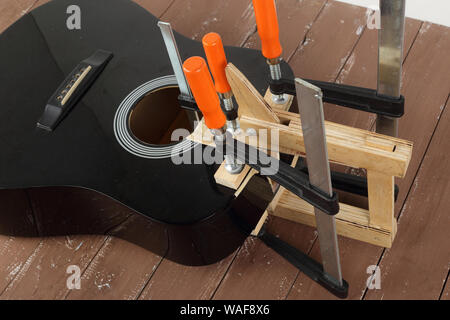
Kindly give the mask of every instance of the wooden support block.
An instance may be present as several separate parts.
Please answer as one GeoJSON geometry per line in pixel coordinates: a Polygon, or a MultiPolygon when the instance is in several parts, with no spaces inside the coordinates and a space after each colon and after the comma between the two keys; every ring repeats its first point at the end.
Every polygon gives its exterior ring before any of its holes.
{"type": "MultiPolygon", "coordinates": [[[[255,88],[248,80],[235,66],[230,63],[227,67],[227,76],[234,95],[239,105],[239,113],[240,115],[244,114],[252,116],[256,116],[267,121],[279,123],[279,120],[272,110],[271,107],[271,103],[281,110],[288,110],[292,102],[292,99],[288,99],[286,103],[282,105],[276,105],[272,100],[270,90],[268,90],[269,98],[267,99],[263,99],[255,88]]],[[[227,172],[223,163],[215,175],[216,182],[227,187],[235,189],[239,187],[249,170],[248,166],[240,175],[232,175],[227,172]]],[[[278,159],[279,159],[279,152],[270,152],[270,155],[278,159]]],[[[275,191],[278,185],[269,179],[271,183],[273,191],[275,191]]]]}
{"type": "MultiPolygon", "coordinates": [[[[338,234],[354,239],[390,248],[396,233],[397,225],[394,216],[394,177],[405,177],[412,154],[412,142],[326,121],[325,128],[329,158],[331,162],[355,168],[365,168],[368,173],[369,210],[359,208],[340,203],[341,210],[336,217],[336,227],[338,234]]],[[[229,63],[226,70],[228,79],[240,108],[240,121],[242,133],[235,135],[236,139],[261,149],[262,147],[257,138],[250,139],[245,133],[250,129],[258,135],[263,129],[269,136],[277,132],[279,145],[273,148],[270,144],[272,139],[267,140],[266,152],[277,158],[280,152],[294,155],[297,162],[299,155],[304,155],[305,151],[301,120],[298,114],[286,111],[289,105],[281,106],[273,104],[270,91],[266,92],[265,100],[238,69],[229,63]]],[[[288,191],[280,187],[272,202],[267,209],[252,234],[257,236],[270,214],[283,218],[312,226],[316,225],[313,207],[288,191]]],[[[242,191],[254,172],[252,169],[249,174],[231,178],[222,166],[216,176],[216,180],[225,185],[242,191]],[[229,181],[236,177],[236,181],[229,181]]],[[[211,146],[213,138],[202,122],[188,139],[211,146]]],[[[293,102],[291,96],[289,104],[293,102]]]]}
{"type": "MultiPolygon", "coordinates": [[[[287,97],[286,102],[283,104],[277,104],[273,101],[272,96],[272,94],[269,87],[264,97],[264,100],[269,104],[272,109],[283,111],[288,111],[290,108],[292,104],[293,100],[294,97],[290,95],[286,95],[287,97]]],[[[269,178],[268,179],[272,187],[272,190],[275,192],[279,185],[274,181],[269,178]]],[[[271,156],[279,160],[280,159],[280,155],[279,151],[275,151],[271,150],[270,155],[271,156]]]]}
{"type": "MultiPolygon", "coordinates": [[[[336,163],[356,168],[364,168],[394,176],[401,177],[405,177],[412,153],[412,142],[400,139],[382,135],[372,132],[326,121],[325,124],[329,157],[330,161],[336,163]],[[372,141],[375,137],[377,141],[387,141],[382,147],[372,144],[367,145],[367,141],[372,141]],[[393,144],[393,147],[387,150],[386,145],[393,144]]],[[[275,110],[281,121],[288,121],[289,126],[271,123],[243,116],[241,119],[241,126],[245,131],[248,127],[257,130],[267,128],[271,130],[278,130],[279,134],[279,151],[283,153],[292,154],[305,154],[305,150],[302,130],[298,114],[282,111],[275,110]]]]}
{"type": "Polygon", "coordinates": [[[289,111],[294,99],[294,96],[290,95],[286,95],[287,97],[287,99],[285,103],[283,104],[277,104],[273,101],[272,96],[270,89],[268,89],[265,94],[264,99],[269,105],[273,110],[288,111],[289,111]]]}
{"type": "MultiPolygon", "coordinates": [[[[269,214],[272,214],[278,205],[285,192],[287,192],[287,191],[284,187],[280,187],[276,193],[272,201],[263,215],[255,228],[252,233],[252,236],[258,236],[258,235],[266,222],[269,216],[269,214]]],[[[292,162],[292,167],[296,166],[299,159],[299,156],[295,156],[292,162]]]]}
{"type": "Polygon", "coordinates": [[[245,116],[270,122],[279,123],[280,121],[270,106],[259,93],[245,76],[230,62],[226,68],[227,78],[237,102],[239,106],[239,110],[238,111],[239,117],[245,116]]]}
{"type": "MultiPolygon", "coordinates": [[[[328,152],[330,161],[336,163],[356,168],[363,168],[390,176],[394,176],[402,178],[406,175],[407,170],[412,154],[412,142],[359,129],[326,121],[325,126],[327,138],[328,152]],[[372,137],[392,142],[395,146],[394,150],[390,151],[370,145],[365,142],[372,137]]],[[[293,117],[289,126],[282,125],[245,117],[241,117],[241,126],[244,132],[247,128],[252,128],[258,131],[260,129],[278,130],[279,134],[279,152],[294,155],[301,155],[305,154],[305,150],[301,125],[297,123],[298,115],[282,111],[275,111],[282,118],[293,117]]],[[[208,145],[213,145],[212,136],[202,122],[188,138],[196,142],[208,145]]],[[[234,136],[237,139],[251,144],[255,144],[243,134],[234,136]]],[[[270,142],[267,147],[270,149],[270,142]]]]}
{"type": "Polygon", "coordinates": [[[247,166],[244,167],[243,171],[239,174],[234,174],[236,175],[231,174],[226,170],[225,166],[225,162],[224,162],[215,174],[214,178],[215,176],[216,183],[227,187],[236,190],[240,187],[242,183],[251,169],[251,167],[247,166]]]}
{"type": "MultiPolygon", "coordinates": [[[[340,203],[340,211],[336,217],[336,230],[338,234],[349,238],[361,241],[382,247],[391,248],[395,234],[391,231],[369,226],[369,211],[364,209],[340,203]]],[[[312,206],[287,190],[281,198],[275,210],[269,214],[285,219],[314,227],[316,227],[316,223],[313,206],[312,206]]]]}
{"type": "Polygon", "coordinates": [[[396,222],[394,218],[394,177],[390,176],[370,170],[367,171],[368,189],[369,211],[370,216],[369,221],[369,226],[376,228],[380,228],[391,231],[395,231],[396,222]]]}

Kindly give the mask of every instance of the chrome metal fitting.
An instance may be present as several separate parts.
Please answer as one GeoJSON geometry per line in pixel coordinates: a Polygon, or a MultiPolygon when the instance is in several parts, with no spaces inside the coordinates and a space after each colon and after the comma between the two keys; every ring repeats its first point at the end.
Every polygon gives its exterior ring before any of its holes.
{"type": "Polygon", "coordinates": [[[243,170],[245,166],[244,164],[240,163],[231,155],[225,155],[225,168],[229,174],[235,175],[240,174],[243,170]]]}
{"type": "MultiPolygon", "coordinates": [[[[270,71],[270,75],[272,80],[281,80],[282,78],[281,65],[282,57],[277,57],[279,58],[271,59],[267,59],[267,64],[269,65],[270,71]]],[[[284,93],[280,95],[272,95],[272,101],[276,104],[282,105],[286,103],[287,101],[287,97],[284,93]]]]}
{"type": "MultiPolygon", "coordinates": [[[[245,166],[244,164],[240,163],[235,159],[233,155],[227,155],[224,149],[225,159],[225,169],[226,169],[228,173],[235,175],[241,173],[245,166]]],[[[224,142],[226,138],[226,132],[225,127],[223,127],[219,129],[212,129],[210,130],[213,135],[216,142],[224,142]]]]}

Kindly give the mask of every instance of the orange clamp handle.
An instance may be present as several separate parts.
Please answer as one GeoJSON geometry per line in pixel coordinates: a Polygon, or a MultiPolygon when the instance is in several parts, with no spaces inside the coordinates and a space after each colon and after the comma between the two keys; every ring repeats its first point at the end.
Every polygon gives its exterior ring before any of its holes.
{"type": "Polygon", "coordinates": [[[282,49],[279,38],[279,28],[275,4],[274,0],[253,0],[253,5],[255,13],[257,27],[259,35],[261,39],[262,45],[262,52],[264,56],[268,59],[274,59],[280,57],[282,53],[282,49]]]}
{"type": "Polygon", "coordinates": [[[183,70],[197,104],[203,114],[206,125],[209,129],[219,129],[225,126],[226,122],[226,118],[220,106],[219,98],[215,90],[213,81],[209,72],[206,61],[201,57],[195,56],[186,60],[183,65],[183,70]]]}
{"type": "Polygon", "coordinates": [[[212,32],[205,35],[202,41],[204,49],[211,72],[215,81],[215,87],[217,92],[224,94],[230,92],[231,88],[229,84],[226,76],[225,69],[228,64],[223,45],[222,40],[219,34],[212,32]]]}

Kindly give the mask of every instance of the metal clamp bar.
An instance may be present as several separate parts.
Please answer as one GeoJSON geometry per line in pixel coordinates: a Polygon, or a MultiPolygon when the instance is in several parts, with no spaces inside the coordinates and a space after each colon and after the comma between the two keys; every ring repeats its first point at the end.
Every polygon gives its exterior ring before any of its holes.
{"type": "MultiPolygon", "coordinates": [[[[405,23],[405,0],[380,0],[381,28],[378,32],[379,36],[378,73],[378,84],[377,93],[379,96],[388,97],[395,99],[400,97],[401,80],[404,43],[405,23]]],[[[398,136],[398,119],[393,119],[389,116],[381,115],[377,117],[376,126],[376,132],[392,136],[398,136]]]]}
{"type": "MultiPolygon", "coordinates": [[[[325,131],[323,108],[322,95],[321,89],[301,79],[295,79],[296,85],[299,111],[302,116],[302,129],[304,138],[306,155],[309,173],[309,179],[312,185],[329,195],[333,194],[325,131]]],[[[329,281],[334,282],[339,287],[343,287],[343,283],[337,238],[335,217],[328,215],[319,209],[314,208],[319,241],[324,271],[329,281]]]]}

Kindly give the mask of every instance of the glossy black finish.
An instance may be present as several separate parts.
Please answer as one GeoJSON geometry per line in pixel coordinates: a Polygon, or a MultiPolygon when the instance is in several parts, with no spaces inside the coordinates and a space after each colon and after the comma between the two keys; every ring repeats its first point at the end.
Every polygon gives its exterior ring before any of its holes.
{"type": "MultiPolygon", "coordinates": [[[[116,140],[113,129],[113,119],[119,105],[130,92],[147,81],[173,73],[155,17],[133,2],[126,0],[58,0],[49,3],[24,16],[0,36],[0,188],[5,189],[58,186],[71,186],[94,190],[114,199],[161,225],[171,240],[172,253],[167,256],[180,263],[191,264],[213,263],[235,250],[244,240],[251,227],[262,213],[266,201],[255,200],[259,195],[250,188],[236,200],[231,190],[218,189],[213,177],[217,166],[197,165],[175,166],[170,159],[152,160],[137,157],[124,150],[116,140]],[[36,128],[36,123],[43,112],[47,101],[65,78],[79,62],[94,53],[98,49],[111,51],[114,57],[89,90],[53,132],[45,133],[36,128]],[[81,30],[68,30],[66,26],[66,10],[69,5],[78,5],[82,12],[81,30]]],[[[259,51],[227,46],[226,51],[229,60],[241,69],[262,94],[267,90],[268,69],[265,60],[259,51]]],[[[174,33],[183,59],[193,55],[204,56],[201,44],[174,33]]],[[[285,62],[282,70],[288,77],[293,74],[285,62]]]]}

